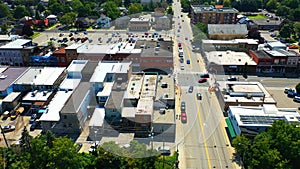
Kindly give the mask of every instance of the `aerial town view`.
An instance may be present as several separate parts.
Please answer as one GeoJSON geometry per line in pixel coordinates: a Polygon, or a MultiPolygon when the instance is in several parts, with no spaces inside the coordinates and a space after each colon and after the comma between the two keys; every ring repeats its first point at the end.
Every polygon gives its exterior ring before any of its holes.
{"type": "Polygon", "coordinates": [[[0,151],[0,168],[7,169],[201,169],[300,169],[300,5],[300,0],[126,0],[0,0],[0,151]]]}

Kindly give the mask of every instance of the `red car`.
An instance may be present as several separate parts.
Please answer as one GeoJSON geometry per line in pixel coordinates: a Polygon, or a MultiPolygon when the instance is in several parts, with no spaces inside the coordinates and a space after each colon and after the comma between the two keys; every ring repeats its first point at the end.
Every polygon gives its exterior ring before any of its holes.
{"type": "Polygon", "coordinates": [[[181,122],[183,123],[187,123],[187,117],[186,112],[181,112],[181,122]]]}
{"type": "Polygon", "coordinates": [[[288,49],[298,49],[298,46],[294,45],[292,45],[288,47],[290,48],[288,49]]]}
{"type": "Polygon", "coordinates": [[[181,47],[182,45],[179,41],[178,43],[178,47],[181,47]]]}
{"type": "Polygon", "coordinates": [[[201,78],[199,81],[198,79],[198,83],[202,83],[207,82],[207,79],[205,78],[201,78]]]}

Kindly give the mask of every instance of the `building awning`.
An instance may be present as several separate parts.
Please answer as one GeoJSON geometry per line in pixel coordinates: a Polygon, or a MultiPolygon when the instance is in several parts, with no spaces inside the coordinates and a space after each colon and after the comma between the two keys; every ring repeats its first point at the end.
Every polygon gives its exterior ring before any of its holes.
{"type": "Polygon", "coordinates": [[[229,118],[225,118],[227,119],[225,120],[227,124],[229,132],[229,133],[231,137],[232,138],[236,137],[236,134],[234,130],[231,122],[229,118]]]}

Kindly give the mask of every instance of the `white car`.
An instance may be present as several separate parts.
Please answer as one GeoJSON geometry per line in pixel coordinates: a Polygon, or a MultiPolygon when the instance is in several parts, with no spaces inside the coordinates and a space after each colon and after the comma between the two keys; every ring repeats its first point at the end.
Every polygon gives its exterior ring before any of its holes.
{"type": "Polygon", "coordinates": [[[2,132],[6,133],[4,132],[9,132],[15,130],[15,126],[13,125],[6,125],[8,126],[4,126],[2,129],[2,132]]]}
{"type": "Polygon", "coordinates": [[[184,65],[181,65],[181,70],[184,70],[184,65]]]}
{"type": "Polygon", "coordinates": [[[165,156],[169,156],[171,153],[170,147],[166,146],[161,146],[157,148],[157,150],[161,155],[165,156]]]}

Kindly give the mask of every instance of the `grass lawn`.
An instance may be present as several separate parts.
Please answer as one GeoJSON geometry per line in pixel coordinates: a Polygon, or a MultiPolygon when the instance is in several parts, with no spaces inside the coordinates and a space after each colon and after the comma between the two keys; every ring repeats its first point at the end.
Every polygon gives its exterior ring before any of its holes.
{"type": "Polygon", "coordinates": [[[248,16],[249,19],[267,19],[268,17],[264,15],[257,15],[253,16],[248,16]]]}
{"type": "Polygon", "coordinates": [[[29,38],[33,39],[37,37],[42,33],[38,32],[33,32],[35,33],[31,36],[29,38]]]}

